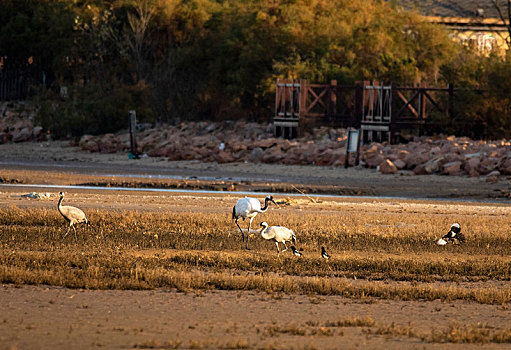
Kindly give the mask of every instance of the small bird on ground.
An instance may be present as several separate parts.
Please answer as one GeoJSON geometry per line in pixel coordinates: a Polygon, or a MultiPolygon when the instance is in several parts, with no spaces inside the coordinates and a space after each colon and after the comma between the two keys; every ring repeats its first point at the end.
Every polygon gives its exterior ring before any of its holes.
{"type": "Polygon", "coordinates": [[[291,249],[294,255],[299,256],[301,256],[304,255],[293,246],[291,246],[291,249]]]}
{"type": "Polygon", "coordinates": [[[450,229],[448,233],[441,238],[444,239],[451,241],[452,243],[456,243],[456,241],[459,243],[464,243],[465,241],[465,237],[461,232],[461,227],[459,223],[456,223],[452,224],[450,229]]]}
{"type": "Polygon", "coordinates": [[[325,248],[324,247],[323,245],[321,248],[321,254],[322,258],[326,259],[327,261],[330,257],[328,253],[327,253],[325,248]]]}

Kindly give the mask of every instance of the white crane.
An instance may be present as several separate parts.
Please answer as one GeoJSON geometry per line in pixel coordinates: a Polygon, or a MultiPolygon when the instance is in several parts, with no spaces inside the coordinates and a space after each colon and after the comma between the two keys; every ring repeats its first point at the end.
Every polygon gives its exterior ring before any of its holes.
{"type": "Polygon", "coordinates": [[[87,218],[85,214],[81,209],[71,206],[63,206],[62,203],[64,196],[64,192],[59,192],[60,198],[58,204],[58,210],[65,219],[69,224],[68,230],[67,231],[63,238],[67,236],[71,227],[73,228],[75,236],[75,240],[77,240],[75,224],[84,223],[89,224],[89,220],[87,218]]]}
{"type": "Polygon", "coordinates": [[[258,199],[254,198],[246,197],[238,199],[234,207],[233,206],[232,218],[235,222],[239,229],[242,235],[242,241],[245,241],[245,237],[243,231],[238,223],[239,218],[243,218],[244,221],[247,217],[249,219],[248,230],[246,244],[246,249],[249,249],[248,243],[250,232],[251,223],[252,221],[258,213],[263,213],[268,210],[269,202],[276,204],[271,195],[268,195],[265,199],[264,207],[261,208],[261,205],[258,199]]]}
{"type": "Polygon", "coordinates": [[[275,241],[277,247],[277,251],[278,255],[280,254],[279,247],[279,243],[283,244],[285,248],[282,252],[286,251],[287,249],[285,242],[289,242],[296,243],[296,238],[295,234],[292,230],[282,226],[268,226],[267,222],[263,222],[259,225],[263,227],[260,232],[262,237],[267,240],[271,240],[275,241]]]}

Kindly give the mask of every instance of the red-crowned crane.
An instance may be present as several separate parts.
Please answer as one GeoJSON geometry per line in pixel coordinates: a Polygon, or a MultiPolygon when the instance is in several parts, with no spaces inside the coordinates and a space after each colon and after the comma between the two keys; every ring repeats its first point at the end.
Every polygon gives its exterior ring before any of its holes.
{"type": "Polygon", "coordinates": [[[247,197],[242,198],[237,200],[236,204],[233,208],[232,217],[239,229],[242,235],[242,241],[245,241],[245,237],[243,232],[241,228],[238,223],[239,218],[243,218],[244,221],[247,217],[249,219],[248,230],[246,242],[246,249],[249,249],[248,243],[250,232],[251,223],[252,221],[258,213],[264,213],[268,209],[269,201],[277,205],[273,199],[273,196],[269,195],[265,199],[264,207],[261,208],[261,205],[258,199],[247,197]]]}
{"type": "Polygon", "coordinates": [[[81,209],[71,206],[63,206],[62,203],[64,196],[64,192],[59,192],[60,198],[58,202],[58,210],[65,219],[69,224],[68,230],[67,231],[63,238],[67,236],[71,227],[73,228],[75,237],[75,241],[77,241],[76,230],[74,226],[75,224],[84,223],[89,224],[89,220],[87,218],[85,214],[81,209]]]}
{"type": "Polygon", "coordinates": [[[263,222],[259,225],[263,227],[261,230],[261,235],[264,239],[268,240],[272,240],[276,243],[278,256],[280,254],[279,245],[277,244],[282,243],[285,248],[282,252],[286,251],[287,249],[285,242],[289,242],[296,243],[296,238],[295,234],[292,230],[282,226],[268,226],[267,222],[263,222]]]}

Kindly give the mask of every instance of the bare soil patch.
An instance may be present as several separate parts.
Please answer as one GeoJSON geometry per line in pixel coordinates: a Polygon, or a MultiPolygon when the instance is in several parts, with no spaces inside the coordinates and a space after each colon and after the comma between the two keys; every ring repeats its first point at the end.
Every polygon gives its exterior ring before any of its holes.
{"type": "MultiPolygon", "coordinates": [[[[78,290],[41,286],[3,286],[0,290],[2,300],[0,322],[0,342],[9,348],[30,349],[70,348],[79,349],[102,348],[185,348],[310,349],[368,348],[375,349],[402,348],[480,348],[480,344],[430,342],[419,339],[420,335],[428,336],[454,326],[474,325],[494,330],[505,329],[511,324],[511,317],[507,306],[478,305],[464,302],[410,302],[369,300],[356,301],[340,297],[271,295],[266,293],[221,291],[181,293],[170,290],[140,291],[108,291],[78,290]],[[376,334],[389,329],[408,329],[411,335],[376,334]],[[361,326],[337,326],[333,324],[360,320],[361,326]]],[[[485,344],[485,348],[507,348],[506,344],[485,344]]]]}

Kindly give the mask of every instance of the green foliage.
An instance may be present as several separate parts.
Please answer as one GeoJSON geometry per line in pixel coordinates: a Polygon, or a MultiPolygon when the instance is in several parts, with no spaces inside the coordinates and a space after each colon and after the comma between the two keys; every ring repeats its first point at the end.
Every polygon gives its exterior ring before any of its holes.
{"type": "Polygon", "coordinates": [[[50,90],[39,95],[40,112],[37,119],[44,127],[49,129],[55,137],[78,137],[84,134],[101,134],[113,132],[123,128],[127,128],[128,110],[135,108],[137,112],[137,118],[142,121],[154,121],[154,115],[151,109],[145,103],[147,92],[147,87],[141,81],[138,85],[124,86],[114,86],[112,91],[104,92],[101,87],[93,83],[88,84],[83,87],[76,86],[70,92],[68,98],[60,99],[50,90]]]}
{"type": "MultiPolygon", "coordinates": [[[[417,13],[404,11],[394,2],[358,0],[285,0],[278,2],[235,0],[125,0],[115,1],[27,0],[21,1],[5,0],[0,11],[0,54],[9,57],[7,64],[22,62],[25,66],[29,57],[33,57],[32,69],[36,72],[44,71],[48,78],[48,87],[58,90],[61,85],[69,86],[73,93],[72,98],[46,109],[42,120],[51,123],[43,126],[65,130],[61,134],[79,134],[86,131],[103,132],[91,124],[116,120],[128,109],[143,109],[142,114],[161,121],[176,122],[185,119],[235,119],[241,117],[263,120],[271,116],[274,102],[274,83],[276,78],[302,78],[319,83],[335,79],[341,84],[351,84],[357,80],[379,80],[409,86],[420,82],[442,86],[452,82],[458,87],[487,89],[487,95],[456,102],[456,117],[466,122],[454,132],[464,133],[479,125],[484,127],[481,137],[507,136],[511,120],[511,104],[507,96],[498,91],[506,91],[507,59],[494,54],[487,57],[479,55],[470,48],[454,42],[443,28],[429,23],[417,13]],[[63,118],[49,117],[55,111],[65,113],[63,118]]],[[[443,120],[438,116],[444,129],[454,128],[453,120],[443,120]]]]}

